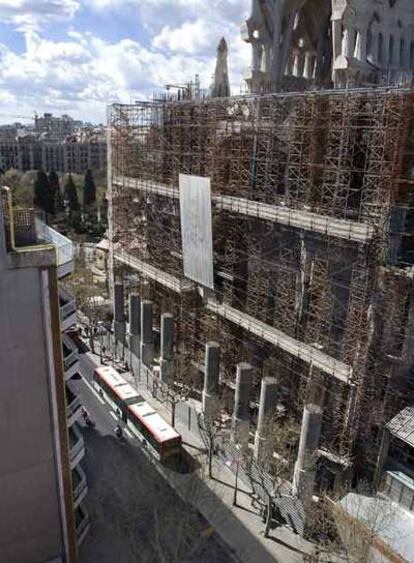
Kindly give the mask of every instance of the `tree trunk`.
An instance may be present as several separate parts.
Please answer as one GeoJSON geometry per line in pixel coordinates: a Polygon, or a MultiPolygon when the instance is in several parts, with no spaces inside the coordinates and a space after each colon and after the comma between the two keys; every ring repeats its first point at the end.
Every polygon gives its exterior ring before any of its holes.
{"type": "Polygon", "coordinates": [[[172,401],[171,406],[171,425],[174,429],[175,425],[175,413],[176,405],[175,401],[172,401]]]}
{"type": "Polygon", "coordinates": [[[268,508],[267,512],[266,525],[265,523],[264,537],[267,538],[269,537],[270,527],[271,527],[272,513],[272,498],[269,494],[268,497],[268,504],[267,508],[268,508]]]}
{"type": "Polygon", "coordinates": [[[94,344],[94,338],[93,333],[91,328],[90,327],[89,332],[90,335],[89,338],[91,352],[94,354],[95,353],[94,344]]]}
{"type": "Polygon", "coordinates": [[[213,457],[214,445],[213,440],[210,436],[209,444],[208,459],[208,469],[209,477],[211,480],[212,476],[212,465],[213,457]]]}

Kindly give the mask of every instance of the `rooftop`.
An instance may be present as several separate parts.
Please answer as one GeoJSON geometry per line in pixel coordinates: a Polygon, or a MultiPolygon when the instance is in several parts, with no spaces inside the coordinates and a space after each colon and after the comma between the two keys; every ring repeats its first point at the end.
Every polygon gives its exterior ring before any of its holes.
{"type": "Polygon", "coordinates": [[[390,433],[414,448],[414,406],[409,406],[404,409],[393,418],[386,426],[390,433]]]}

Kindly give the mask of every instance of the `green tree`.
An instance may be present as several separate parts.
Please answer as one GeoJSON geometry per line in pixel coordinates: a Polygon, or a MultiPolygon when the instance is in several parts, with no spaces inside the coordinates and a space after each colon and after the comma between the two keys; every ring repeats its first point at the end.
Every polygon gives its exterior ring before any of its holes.
{"type": "Polygon", "coordinates": [[[49,174],[49,184],[51,197],[53,197],[55,212],[61,212],[64,210],[63,199],[60,186],[59,177],[55,171],[51,171],[49,174]]]}
{"type": "Polygon", "coordinates": [[[83,205],[86,207],[92,205],[96,203],[96,187],[94,179],[91,170],[88,169],[85,175],[83,189],[83,205]]]}
{"type": "Polygon", "coordinates": [[[47,213],[54,214],[55,210],[54,197],[53,197],[48,178],[46,174],[42,169],[37,172],[36,178],[34,184],[34,202],[36,206],[42,209],[47,213]]]}
{"type": "Polygon", "coordinates": [[[71,174],[69,174],[65,187],[64,194],[65,192],[65,199],[68,203],[70,211],[75,213],[80,211],[80,206],[77,192],[76,187],[71,174]]]}

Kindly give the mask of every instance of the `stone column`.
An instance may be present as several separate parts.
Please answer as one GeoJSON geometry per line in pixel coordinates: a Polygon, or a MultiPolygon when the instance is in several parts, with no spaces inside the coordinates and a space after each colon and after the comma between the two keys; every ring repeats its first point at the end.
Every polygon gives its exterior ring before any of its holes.
{"type": "Polygon", "coordinates": [[[333,53],[333,61],[343,53],[341,53],[342,43],[342,25],[341,20],[334,20],[332,23],[332,31],[333,53]]]}
{"type": "Polygon", "coordinates": [[[313,493],[316,470],[317,453],[318,449],[321,430],[322,416],[322,408],[313,404],[307,404],[304,409],[298,455],[295,467],[293,479],[293,494],[298,496],[302,501],[304,505],[311,501],[313,493]]]}
{"type": "Polygon", "coordinates": [[[255,433],[254,454],[255,457],[259,462],[266,442],[266,438],[265,434],[266,430],[266,424],[270,416],[275,412],[277,399],[277,382],[276,378],[266,377],[262,379],[261,386],[259,413],[256,434],[255,433]]]}
{"type": "Polygon", "coordinates": [[[305,58],[305,54],[302,48],[298,48],[296,51],[293,71],[293,75],[299,78],[303,77],[305,58]]]}
{"type": "Polygon", "coordinates": [[[248,435],[250,419],[249,405],[252,374],[252,368],[250,364],[242,362],[237,365],[235,400],[232,425],[232,440],[235,442],[241,442],[246,440],[248,435]]]}
{"type": "Polygon", "coordinates": [[[354,55],[356,59],[362,63],[367,63],[367,50],[366,52],[367,44],[367,33],[366,29],[360,29],[357,33],[354,55]]]}
{"type": "Polygon", "coordinates": [[[140,343],[141,321],[141,299],[139,294],[135,293],[129,295],[129,334],[130,332],[129,340],[130,354],[131,362],[130,360],[132,374],[133,373],[136,377],[139,373],[140,343]]]}
{"type": "Polygon", "coordinates": [[[124,305],[124,287],[122,283],[118,282],[114,284],[114,329],[115,349],[116,355],[123,358],[124,352],[126,333],[126,329],[124,305]]]}
{"type": "Polygon", "coordinates": [[[354,57],[355,39],[355,30],[350,28],[346,28],[343,35],[342,49],[342,53],[345,57],[350,58],[354,57]]]}
{"type": "Polygon", "coordinates": [[[374,486],[377,490],[381,484],[381,480],[383,469],[388,457],[389,448],[390,444],[390,433],[388,429],[384,427],[382,435],[381,444],[378,456],[374,478],[374,486]]]}
{"type": "Polygon", "coordinates": [[[141,361],[146,366],[151,369],[153,364],[154,348],[153,325],[153,302],[146,300],[141,302],[141,328],[140,355],[141,361]]]}
{"type": "Polygon", "coordinates": [[[303,73],[304,78],[311,80],[314,76],[315,60],[315,53],[308,50],[305,54],[304,75],[303,73]]]}
{"type": "Polygon", "coordinates": [[[174,340],[174,316],[168,312],[161,315],[161,343],[160,366],[160,377],[161,381],[167,384],[172,383],[174,379],[173,368],[174,340]]]}
{"type": "Polygon", "coordinates": [[[206,417],[214,416],[218,407],[217,399],[219,384],[220,354],[220,345],[215,342],[207,342],[205,349],[204,386],[202,396],[202,406],[203,412],[206,417]]]}

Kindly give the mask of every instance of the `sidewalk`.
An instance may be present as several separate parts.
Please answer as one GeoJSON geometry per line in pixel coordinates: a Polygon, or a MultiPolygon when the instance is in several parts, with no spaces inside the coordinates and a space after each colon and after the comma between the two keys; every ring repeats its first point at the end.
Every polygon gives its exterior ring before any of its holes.
{"type": "MultiPolygon", "coordinates": [[[[271,531],[269,539],[263,536],[264,527],[258,509],[251,506],[251,490],[239,479],[237,506],[233,506],[235,475],[226,464],[215,457],[213,464],[213,479],[208,479],[207,458],[203,441],[198,429],[197,419],[194,414],[190,417],[191,429],[188,428],[188,407],[191,406],[191,412],[198,410],[196,401],[191,400],[191,405],[184,403],[177,405],[176,412],[175,427],[182,437],[185,449],[200,465],[200,470],[190,474],[181,474],[172,471],[157,463],[156,467],[185,501],[191,502],[210,523],[221,538],[238,556],[245,563],[295,563],[303,561],[303,556],[312,552],[312,545],[283,526],[271,531]]],[[[137,381],[132,373],[123,373],[123,377],[138,390],[141,395],[170,423],[171,413],[164,404],[154,398],[144,381],[137,381]]],[[[99,363],[99,354],[90,354],[99,363]]],[[[96,350],[99,352],[99,345],[95,343],[96,350]]]]}

